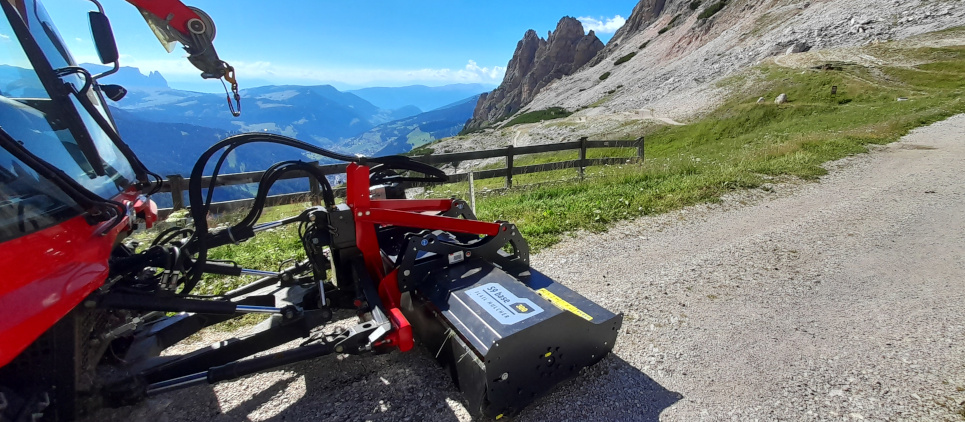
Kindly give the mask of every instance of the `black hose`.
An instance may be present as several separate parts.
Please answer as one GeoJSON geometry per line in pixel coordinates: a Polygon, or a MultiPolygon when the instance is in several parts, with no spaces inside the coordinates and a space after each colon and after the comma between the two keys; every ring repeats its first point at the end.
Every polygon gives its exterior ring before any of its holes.
{"type": "MultiPolygon", "coordinates": [[[[198,254],[194,266],[190,271],[180,294],[187,295],[200,281],[203,273],[200,269],[207,260],[207,243],[208,231],[207,216],[210,206],[202,199],[202,178],[205,167],[213,155],[226,147],[230,150],[246,144],[257,142],[271,143],[288,146],[317,154],[334,160],[362,164],[384,164],[389,168],[400,168],[424,173],[440,181],[445,181],[447,177],[444,172],[429,165],[415,161],[403,156],[391,156],[370,158],[341,154],[282,135],[259,133],[248,133],[229,137],[213,145],[202,154],[193,167],[189,180],[189,196],[190,210],[195,226],[195,233],[190,244],[191,250],[198,254]]],[[[302,163],[305,167],[301,169],[314,175],[321,173],[316,170],[307,170],[311,166],[306,163],[302,163]]],[[[329,197],[326,192],[325,202],[334,205],[334,193],[329,197]]],[[[320,179],[330,192],[331,188],[323,174],[320,179]]],[[[247,218],[244,222],[250,227],[256,219],[247,218]]],[[[208,187],[209,192],[214,189],[214,177],[208,187]]],[[[249,216],[260,215],[260,211],[249,212],[249,216]]],[[[254,208],[263,208],[263,201],[254,208]]]]}

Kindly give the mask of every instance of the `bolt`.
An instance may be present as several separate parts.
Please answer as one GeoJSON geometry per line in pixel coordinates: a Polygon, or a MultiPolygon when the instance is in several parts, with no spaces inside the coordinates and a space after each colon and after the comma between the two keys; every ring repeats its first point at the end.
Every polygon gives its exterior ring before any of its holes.
{"type": "Polygon", "coordinates": [[[408,277],[411,273],[411,271],[409,270],[405,270],[403,273],[404,276],[408,277]]]}
{"type": "Polygon", "coordinates": [[[371,215],[370,211],[366,211],[365,214],[367,216],[371,215]]]}
{"type": "Polygon", "coordinates": [[[461,203],[457,205],[457,208],[461,210],[464,209],[464,204],[461,204],[461,203]]]}
{"type": "Polygon", "coordinates": [[[428,241],[427,239],[423,239],[421,242],[422,247],[423,246],[427,246],[428,245],[428,241]]]}
{"type": "Polygon", "coordinates": [[[362,212],[358,212],[358,214],[356,214],[360,217],[364,215],[363,214],[362,212]]]}
{"type": "Polygon", "coordinates": [[[315,214],[311,214],[309,217],[309,220],[313,222],[316,221],[316,216],[315,214]]]}
{"type": "Polygon", "coordinates": [[[339,345],[335,347],[335,351],[338,353],[343,353],[344,349],[345,348],[341,345],[339,345]]]}
{"type": "Polygon", "coordinates": [[[504,381],[508,379],[509,378],[509,374],[507,373],[503,373],[500,378],[500,379],[504,381]]]}

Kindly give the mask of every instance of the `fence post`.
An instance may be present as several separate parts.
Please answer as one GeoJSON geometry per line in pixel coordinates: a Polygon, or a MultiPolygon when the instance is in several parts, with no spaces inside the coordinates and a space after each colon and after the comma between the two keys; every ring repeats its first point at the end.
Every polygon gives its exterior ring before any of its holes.
{"type": "Polygon", "coordinates": [[[578,165],[579,173],[579,177],[581,181],[584,179],[584,174],[586,163],[587,141],[588,137],[581,137],[579,141],[580,141],[579,159],[579,167],[578,165]]]}
{"type": "Polygon", "coordinates": [[[184,178],[180,175],[167,175],[171,187],[172,203],[172,210],[180,210],[185,208],[184,205],[183,192],[184,178]]]}
{"type": "Polygon", "coordinates": [[[507,167],[506,180],[506,189],[512,188],[513,180],[513,174],[514,158],[513,154],[514,146],[510,145],[506,147],[507,151],[506,162],[507,167]]]}
{"type": "MultiPolygon", "coordinates": [[[[321,205],[321,190],[319,181],[312,175],[308,175],[310,186],[310,195],[309,195],[312,206],[317,206],[321,205]]],[[[317,169],[321,166],[317,163],[312,163],[317,169]]]]}
{"type": "Polygon", "coordinates": [[[476,211],[476,197],[474,183],[474,173],[473,168],[470,168],[468,175],[469,188],[470,202],[470,207],[473,213],[477,212],[476,211]]]}
{"type": "Polygon", "coordinates": [[[643,164],[645,160],[645,137],[641,137],[637,139],[638,144],[637,147],[637,151],[638,163],[643,164]]]}

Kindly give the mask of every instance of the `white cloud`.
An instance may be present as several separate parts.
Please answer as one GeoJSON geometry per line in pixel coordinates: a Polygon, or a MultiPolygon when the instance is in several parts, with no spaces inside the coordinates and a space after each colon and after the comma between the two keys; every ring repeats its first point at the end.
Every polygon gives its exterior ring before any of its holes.
{"type": "MultiPolygon", "coordinates": [[[[415,84],[438,85],[461,83],[478,83],[496,85],[502,82],[506,69],[502,66],[480,66],[475,60],[468,60],[466,65],[460,68],[379,69],[375,68],[330,68],[291,66],[264,61],[246,62],[228,61],[235,68],[238,81],[242,88],[247,87],[246,80],[255,80],[259,83],[308,85],[315,84],[331,84],[357,87],[374,86],[401,86],[415,84]]],[[[144,75],[158,70],[172,86],[177,88],[180,83],[189,83],[196,86],[197,82],[203,82],[200,77],[200,71],[193,67],[184,56],[180,57],[173,55],[169,58],[141,60],[129,55],[121,54],[120,65],[139,68],[144,75]]],[[[95,55],[75,56],[79,62],[99,63],[95,55]]],[[[214,84],[212,90],[221,90],[220,84],[214,84]]]]}
{"type": "Polygon", "coordinates": [[[469,60],[465,68],[465,70],[471,73],[477,73],[484,77],[488,77],[488,79],[498,81],[496,82],[501,82],[505,74],[506,68],[499,66],[494,66],[491,68],[481,67],[473,60],[469,60]]]}
{"type": "Polygon", "coordinates": [[[601,34],[612,34],[614,33],[625,24],[626,20],[620,15],[617,15],[612,18],[600,17],[601,18],[587,17],[578,17],[577,19],[583,24],[585,29],[594,31],[601,34]]]}
{"type": "MultiPolygon", "coordinates": [[[[339,83],[356,86],[399,85],[420,83],[428,84],[477,83],[498,84],[502,81],[506,68],[500,66],[484,67],[471,59],[462,69],[438,68],[404,69],[313,68],[294,67],[274,64],[269,62],[233,62],[239,82],[243,82],[244,78],[266,80],[275,83],[339,83]]],[[[168,75],[165,70],[161,70],[162,74],[168,75]]]]}

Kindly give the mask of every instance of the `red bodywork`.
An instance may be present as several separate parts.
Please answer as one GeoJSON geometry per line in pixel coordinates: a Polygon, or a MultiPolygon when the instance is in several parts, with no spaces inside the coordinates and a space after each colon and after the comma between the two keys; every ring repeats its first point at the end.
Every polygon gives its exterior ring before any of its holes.
{"type": "Polygon", "coordinates": [[[187,25],[188,21],[192,19],[199,19],[198,14],[178,0],[125,0],[129,3],[141,10],[149,12],[160,19],[166,21],[169,26],[186,36],[190,34],[187,25]]]}
{"type": "MultiPolygon", "coordinates": [[[[111,222],[89,225],[82,214],[55,226],[0,244],[0,267],[5,269],[0,287],[0,308],[4,316],[0,319],[0,338],[5,339],[0,345],[0,366],[6,365],[44,332],[52,326],[103,284],[109,272],[108,259],[119,237],[130,230],[128,217],[108,232],[102,233],[111,222]]],[[[130,190],[114,198],[118,202],[133,204],[136,212],[142,214],[148,225],[156,221],[156,206],[153,201],[140,199],[136,191],[130,190]]]]}

